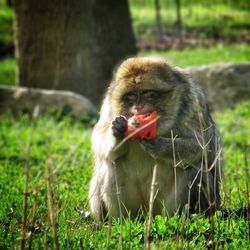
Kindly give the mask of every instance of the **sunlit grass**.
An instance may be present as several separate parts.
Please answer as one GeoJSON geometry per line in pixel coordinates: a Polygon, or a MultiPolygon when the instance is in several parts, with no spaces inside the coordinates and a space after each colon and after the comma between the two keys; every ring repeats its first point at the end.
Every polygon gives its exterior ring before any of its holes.
{"type": "MultiPolygon", "coordinates": [[[[0,249],[19,249],[20,244],[23,210],[22,206],[24,178],[24,166],[29,166],[29,176],[27,206],[26,248],[31,243],[31,249],[43,248],[52,249],[53,245],[52,228],[49,222],[48,213],[48,195],[46,182],[50,182],[52,193],[53,205],[59,248],[64,249],[117,249],[121,234],[123,249],[143,249],[145,226],[142,220],[125,220],[121,226],[120,220],[114,220],[111,229],[104,225],[98,227],[92,219],[86,219],[83,215],[87,210],[87,199],[88,187],[93,165],[93,160],[90,149],[90,128],[79,121],[72,121],[68,116],[58,120],[56,117],[39,117],[33,123],[27,116],[22,116],[15,120],[5,117],[0,117],[0,194],[1,198],[0,215],[0,249]],[[33,232],[31,227],[32,211],[35,211],[35,228],[33,232]],[[50,163],[51,176],[48,180],[45,170],[50,163]],[[108,238],[109,228],[112,236],[108,238]],[[32,240],[29,236],[32,231],[32,240]]],[[[153,220],[150,237],[153,249],[205,249],[212,244],[220,249],[243,249],[248,249],[248,234],[249,226],[244,214],[238,211],[246,207],[250,194],[247,189],[249,165],[245,161],[250,162],[249,146],[250,102],[246,102],[239,105],[236,109],[228,110],[221,114],[214,114],[215,121],[220,131],[223,144],[223,155],[225,163],[225,182],[221,193],[222,199],[222,210],[217,213],[215,217],[209,219],[200,214],[192,215],[188,218],[176,215],[172,217],[158,216],[153,220]],[[227,208],[228,214],[224,212],[227,208]]]]}
{"type": "Polygon", "coordinates": [[[15,79],[16,61],[13,59],[9,59],[9,58],[0,61],[0,84],[9,85],[15,85],[15,79]]]}
{"type": "Polygon", "coordinates": [[[141,51],[139,55],[157,55],[165,57],[169,59],[173,64],[184,67],[187,66],[195,66],[207,64],[218,63],[241,63],[250,62],[250,46],[245,44],[240,45],[228,46],[218,45],[214,47],[206,48],[202,48],[200,47],[191,49],[175,50],[174,49],[167,51],[141,51]]]}
{"type": "MultiPolygon", "coordinates": [[[[182,6],[181,10],[184,32],[188,33],[192,31],[198,32],[200,38],[218,37],[237,38],[241,34],[249,30],[250,24],[250,14],[247,9],[239,8],[238,9],[228,4],[204,4],[190,3],[182,6]]],[[[131,14],[133,22],[133,26],[136,34],[140,35],[145,33],[149,35],[153,35],[156,29],[155,12],[153,1],[146,1],[146,5],[140,1],[130,0],[130,6],[131,14]]],[[[172,32],[175,26],[176,16],[176,11],[174,2],[165,2],[161,4],[161,16],[163,28],[166,32],[172,32]]]]}
{"type": "Polygon", "coordinates": [[[13,16],[13,9],[7,7],[4,2],[5,1],[1,0],[0,3],[0,43],[4,43],[9,42],[13,40],[13,32],[12,28],[13,16]]]}

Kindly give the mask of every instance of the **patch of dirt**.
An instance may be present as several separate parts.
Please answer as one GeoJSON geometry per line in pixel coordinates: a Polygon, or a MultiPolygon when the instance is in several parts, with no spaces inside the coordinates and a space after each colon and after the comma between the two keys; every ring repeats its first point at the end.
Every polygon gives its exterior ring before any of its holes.
{"type": "Polygon", "coordinates": [[[246,32],[241,34],[241,36],[236,39],[237,38],[221,38],[223,37],[215,38],[200,38],[194,35],[188,35],[178,36],[171,34],[164,34],[160,37],[156,38],[150,38],[146,36],[142,36],[137,38],[136,45],[139,50],[163,50],[178,49],[193,48],[200,47],[204,47],[206,48],[215,46],[218,44],[233,45],[235,44],[250,43],[250,32],[246,32]]]}

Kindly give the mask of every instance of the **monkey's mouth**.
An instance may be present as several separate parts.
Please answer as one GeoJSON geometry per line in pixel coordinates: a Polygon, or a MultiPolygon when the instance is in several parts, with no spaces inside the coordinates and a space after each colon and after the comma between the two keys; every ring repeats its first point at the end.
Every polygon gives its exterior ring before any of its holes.
{"type": "Polygon", "coordinates": [[[137,112],[132,114],[135,115],[139,115],[150,116],[151,113],[153,113],[153,111],[147,112],[149,111],[144,111],[146,112],[137,112]]]}
{"type": "Polygon", "coordinates": [[[153,112],[154,111],[150,112],[138,112],[130,113],[127,117],[127,119],[129,119],[135,116],[141,116],[145,117],[145,118],[150,116],[153,112]]]}

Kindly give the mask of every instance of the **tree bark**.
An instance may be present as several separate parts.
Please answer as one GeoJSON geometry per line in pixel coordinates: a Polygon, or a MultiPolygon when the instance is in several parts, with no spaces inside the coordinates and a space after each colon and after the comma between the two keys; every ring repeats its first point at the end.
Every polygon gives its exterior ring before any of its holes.
{"type": "Polygon", "coordinates": [[[155,10],[156,23],[157,29],[157,40],[161,42],[163,41],[163,33],[162,24],[160,11],[161,9],[159,0],[154,0],[155,10]]]}
{"type": "Polygon", "coordinates": [[[176,5],[176,28],[177,34],[179,38],[180,40],[182,36],[182,23],[181,8],[181,0],[177,0],[175,1],[176,5]]]}
{"type": "Polygon", "coordinates": [[[136,53],[135,45],[135,41],[132,30],[127,0],[107,0],[109,1],[95,0],[90,1],[86,0],[79,1],[77,0],[16,0],[14,4],[15,13],[16,55],[18,67],[17,74],[17,85],[38,88],[66,90],[70,90],[89,97],[95,104],[99,104],[104,91],[111,76],[114,66],[123,58],[136,53]]]}

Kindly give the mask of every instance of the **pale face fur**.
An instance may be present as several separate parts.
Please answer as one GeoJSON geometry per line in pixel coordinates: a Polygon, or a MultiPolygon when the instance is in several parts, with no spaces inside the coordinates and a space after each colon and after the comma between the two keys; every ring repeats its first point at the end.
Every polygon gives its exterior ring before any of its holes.
{"type": "Polygon", "coordinates": [[[221,161],[217,151],[220,146],[219,138],[216,129],[207,109],[205,98],[200,90],[183,71],[170,65],[166,60],[159,58],[138,57],[129,59],[123,62],[118,69],[109,87],[100,112],[100,119],[94,129],[92,137],[92,147],[95,160],[95,170],[91,181],[89,195],[90,209],[94,217],[99,220],[103,218],[104,213],[116,217],[121,213],[125,216],[129,213],[135,217],[141,210],[148,211],[153,168],[157,163],[157,193],[153,208],[153,214],[159,214],[165,209],[170,215],[187,205],[193,211],[215,210],[219,207],[219,194],[218,186],[221,167],[221,161]],[[135,114],[143,114],[156,111],[159,116],[156,139],[152,141],[135,141],[127,140],[117,148],[117,145],[122,141],[115,137],[112,128],[112,122],[116,117],[123,116],[127,119],[135,114]],[[209,142],[205,150],[209,153],[206,161],[201,157],[204,153],[199,140],[209,142]],[[210,171],[200,171],[205,163],[207,170],[214,161],[216,166],[210,171]],[[199,188],[204,187],[205,192],[198,198],[199,188]],[[175,150],[173,153],[173,136],[176,136],[174,143],[175,150]]]}

